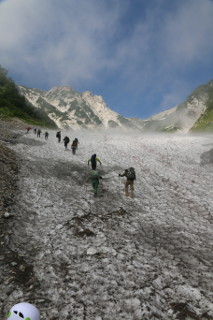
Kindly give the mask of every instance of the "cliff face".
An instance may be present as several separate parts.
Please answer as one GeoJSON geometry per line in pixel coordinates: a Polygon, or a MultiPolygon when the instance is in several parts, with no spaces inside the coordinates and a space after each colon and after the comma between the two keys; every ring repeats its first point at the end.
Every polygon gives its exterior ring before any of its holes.
{"type": "Polygon", "coordinates": [[[101,96],[97,96],[88,91],[81,93],[75,91],[70,87],[55,87],[46,92],[37,89],[27,88],[19,85],[19,91],[34,107],[43,109],[48,114],[49,118],[55,122],[59,128],[71,128],[75,129],[82,128],[96,129],[94,128],[125,127],[131,127],[131,120],[125,118],[110,109],[101,96]]]}

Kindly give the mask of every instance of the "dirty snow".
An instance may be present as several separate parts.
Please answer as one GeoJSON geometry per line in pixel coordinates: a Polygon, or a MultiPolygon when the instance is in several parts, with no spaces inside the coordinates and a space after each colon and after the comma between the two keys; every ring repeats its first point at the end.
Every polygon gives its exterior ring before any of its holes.
{"type": "Polygon", "coordinates": [[[111,134],[106,132],[63,132],[62,137],[68,135],[71,141],[77,136],[80,142],[76,155],[64,150],[63,143],[58,143],[53,130],[46,142],[43,137],[38,138],[32,133],[23,136],[17,145],[11,146],[22,157],[22,161],[16,207],[12,208],[14,216],[9,246],[33,266],[33,273],[39,286],[32,286],[26,292],[23,286],[15,287],[6,300],[5,313],[12,304],[23,300],[34,303],[41,311],[42,319],[136,320],[167,319],[213,319],[213,255],[212,251],[213,237],[212,227],[213,217],[213,163],[201,164],[201,155],[213,148],[213,136],[167,135],[163,136],[120,133],[111,134]],[[87,180],[90,170],[86,162],[94,152],[103,161],[98,167],[103,178],[97,199],[93,195],[91,185],[87,180]],[[124,179],[117,176],[130,166],[135,167],[137,178],[135,185],[135,199],[124,196],[124,179]]]}

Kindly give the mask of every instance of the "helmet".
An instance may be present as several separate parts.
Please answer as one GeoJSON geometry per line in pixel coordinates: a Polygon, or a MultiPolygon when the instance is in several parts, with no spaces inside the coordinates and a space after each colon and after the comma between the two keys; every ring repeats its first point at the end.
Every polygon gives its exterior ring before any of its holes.
{"type": "Polygon", "coordinates": [[[33,305],[29,303],[25,302],[24,302],[14,305],[9,311],[7,320],[40,320],[40,313],[37,308],[33,305]]]}

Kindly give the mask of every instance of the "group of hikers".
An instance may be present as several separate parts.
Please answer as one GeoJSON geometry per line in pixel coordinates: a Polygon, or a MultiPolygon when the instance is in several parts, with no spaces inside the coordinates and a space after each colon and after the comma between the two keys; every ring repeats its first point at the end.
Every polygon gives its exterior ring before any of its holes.
{"type": "MultiPolygon", "coordinates": [[[[97,154],[93,154],[89,160],[88,158],[88,166],[91,164],[92,171],[89,180],[91,180],[92,185],[95,197],[97,195],[100,182],[103,178],[97,169],[97,161],[101,166],[102,164],[100,160],[96,155],[97,154]]],[[[135,169],[131,167],[127,169],[121,174],[119,174],[119,177],[126,177],[125,188],[125,195],[134,198],[134,181],[136,180],[136,176],[135,169]]],[[[79,142],[79,141],[76,137],[72,142],[71,146],[72,154],[75,155],[78,148],[79,142]]],[[[68,145],[70,142],[69,136],[65,136],[63,139],[65,150],[66,152],[68,149],[68,145]]],[[[56,137],[59,144],[61,141],[61,131],[56,132],[56,137]]],[[[36,135],[37,133],[37,137],[40,137],[41,131],[41,129],[34,128],[33,130],[36,135]]],[[[46,131],[44,132],[45,140],[48,140],[49,133],[46,131]]],[[[31,128],[29,127],[25,129],[27,129],[27,134],[31,128]]]]}
{"type": "MultiPolygon", "coordinates": [[[[72,153],[75,155],[76,154],[76,150],[78,149],[79,140],[76,138],[75,138],[72,143],[71,146],[72,153]]],[[[68,145],[70,141],[70,140],[68,136],[65,136],[63,140],[65,149],[66,152],[68,149],[68,145]]],[[[61,131],[58,131],[56,134],[56,138],[58,139],[58,143],[62,142],[61,141],[61,131]]]]}
{"type": "MultiPolygon", "coordinates": [[[[98,192],[98,189],[100,181],[101,180],[104,178],[101,176],[96,168],[97,166],[97,162],[99,162],[101,166],[102,164],[99,158],[97,158],[96,154],[93,154],[89,160],[88,158],[88,167],[91,162],[92,171],[90,179],[91,179],[92,185],[94,191],[94,195],[96,196],[98,192]]],[[[125,169],[125,171],[121,174],[119,174],[119,177],[126,177],[125,188],[125,195],[134,198],[134,180],[136,180],[136,176],[135,169],[132,167],[128,168],[130,169],[125,169]]]]}
{"type": "MultiPolygon", "coordinates": [[[[33,128],[33,130],[34,134],[38,135],[36,136],[40,138],[40,136],[42,132],[40,128],[36,129],[38,128],[33,128]]],[[[46,130],[44,133],[45,139],[46,140],[48,140],[49,134],[46,130]]],[[[26,130],[27,130],[26,133],[30,133],[29,132],[32,128],[31,127],[27,127],[26,130]]]]}

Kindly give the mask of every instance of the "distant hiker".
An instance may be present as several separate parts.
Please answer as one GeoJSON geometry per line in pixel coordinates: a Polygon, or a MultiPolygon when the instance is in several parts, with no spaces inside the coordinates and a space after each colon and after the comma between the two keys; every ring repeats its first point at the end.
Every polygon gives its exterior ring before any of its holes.
{"type": "Polygon", "coordinates": [[[37,132],[37,137],[40,137],[41,131],[41,129],[38,129],[37,132]]]}
{"type": "Polygon", "coordinates": [[[60,144],[61,140],[61,131],[58,131],[56,134],[57,139],[58,137],[58,141],[60,144]]]}
{"type": "Polygon", "coordinates": [[[70,141],[69,137],[65,136],[63,140],[64,141],[65,151],[68,150],[67,146],[70,141]]]}
{"type": "Polygon", "coordinates": [[[24,319],[36,320],[40,320],[40,313],[38,309],[33,305],[29,303],[25,302],[21,302],[13,306],[10,310],[7,317],[7,320],[24,319]]]}
{"type": "Polygon", "coordinates": [[[49,133],[47,131],[43,134],[45,135],[45,140],[48,140],[49,133]]]}
{"type": "Polygon", "coordinates": [[[102,180],[103,179],[102,177],[97,170],[92,170],[90,178],[89,178],[91,181],[94,193],[94,196],[96,196],[98,192],[98,190],[100,179],[102,180]]]}
{"type": "Polygon", "coordinates": [[[88,160],[88,166],[91,161],[91,163],[92,169],[95,170],[97,165],[97,160],[100,164],[101,166],[102,164],[99,158],[96,157],[96,154],[91,155],[93,156],[88,160]]]}
{"type": "Polygon", "coordinates": [[[34,128],[34,134],[38,133],[37,132],[37,128],[34,128]]]}
{"type": "Polygon", "coordinates": [[[125,176],[127,178],[125,184],[125,195],[128,196],[129,196],[129,188],[130,186],[131,194],[130,192],[130,197],[133,198],[134,196],[134,192],[133,194],[134,188],[134,181],[136,178],[136,176],[135,171],[133,167],[130,167],[128,170],[127,168],[123,174],[119,174],[119,177],[123,177],[125,176]]]}
{"type": "Polygon", "coordinates": [[[76,137],[75,140],[77,144],[77,150],[78,148],[79,141],[76,137]]]}
{"type": "Polygon", "coordinates": [[[72,152],[74,155],[76,152],[76,150],[78,146],[78,139],[74,139],[71,146],[72,152]]]}
{"type": "Polygon", "coordinates": [[[26,128],[27,132],[25,133],[29,133],[29,131],[33,128],[29,127],[28,127],[26,128]]]}

